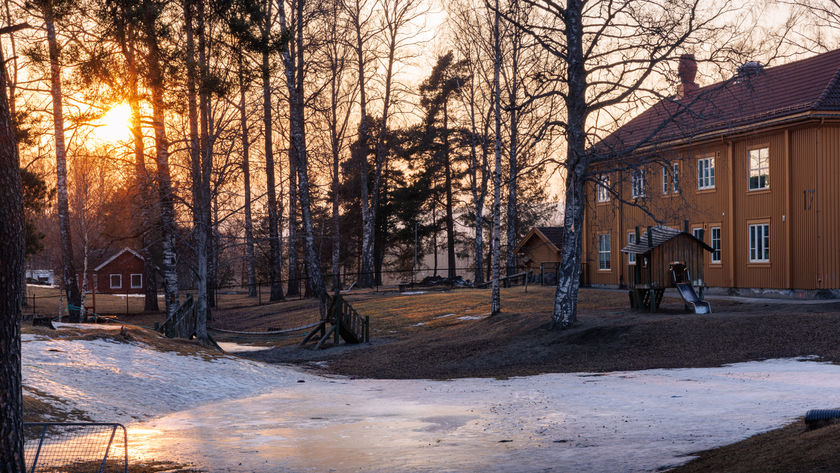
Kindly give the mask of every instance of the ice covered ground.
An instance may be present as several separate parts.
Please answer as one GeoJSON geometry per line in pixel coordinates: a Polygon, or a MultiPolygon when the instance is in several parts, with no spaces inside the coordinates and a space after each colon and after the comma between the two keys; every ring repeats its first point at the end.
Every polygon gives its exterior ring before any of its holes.
{"type": "Polygon", "coordinates": [[[128,422],[130,448],[134,458],[190,462],[207,471],[236,472],[317,471],[647,471],[684,462],[690,452],[730,443],[781,425],[811,408],[840,406],[840,366],[809,361],[775,360],[737,364],[720,368],[654,370],[600,374],[554,374],[501,380],[465,379],[450,381],[406,380],[394,381],[316,377],[292,368],[232,358],[210,360],[157,351],[143,346],[102,341],[51,340],[27,336],[23,344],[25,386],[62,398],[88,413],[95,420],[128,422]]]}

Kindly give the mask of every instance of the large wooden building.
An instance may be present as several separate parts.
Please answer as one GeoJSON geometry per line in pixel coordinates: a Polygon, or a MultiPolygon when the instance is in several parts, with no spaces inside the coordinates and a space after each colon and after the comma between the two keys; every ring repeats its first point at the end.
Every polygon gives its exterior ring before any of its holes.
{"type": "Polygon", "coordinates": [[[644,228],[660,223],[682,229],[687,221],[690,230],[714,250],[704,256],[705,285],[720,287],[802,291],[835,290],[840,286],[840,63],[840,49],[770,69],[753,62],[741,67],[734,79],[704,87],[694,84],[696,65],[692,56],[684,55],[679,66],[681,83],[677,95],[662,101],[636,117],[590,150],[598,156],[592,166],[594,181],[588,186],[583,249],[583,279],[595,285],[626,285],[634,263],[630,256],[619,251],[634,240],[637,226],[644,228]]]}

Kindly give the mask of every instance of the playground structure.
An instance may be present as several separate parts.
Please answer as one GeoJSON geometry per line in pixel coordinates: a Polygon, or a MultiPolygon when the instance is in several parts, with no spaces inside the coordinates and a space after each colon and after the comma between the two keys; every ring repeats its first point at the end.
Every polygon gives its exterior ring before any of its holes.
{"type": "Polygon", "coordinates": [[[671,287],[677,288],[687,307],[692,306],[696,314],[711,312],[709,304],[703,301],[703,291],[704,287],[703,270],[704,252],[713,250],[702,241],[702,230],[699,239],[687,232],[664,226],[649,227],[643,235],[637,226],[635,242],[627,245],[621,251],[629,255],[635,255],[635,261],[631,261],[628,281],[630,304],[634,309],[656,312],[661,303],[666,288],[671,287]]]}
{"type": "Polygon", "coordinates": [[[326,314],[313,330],[309,332],[300,345],[302,346],[317,338],[317,342],[313,349],[319,349],[332,336],[334,345],[338,345],[342,338],[347,344],[369,343],[369,316],[362,317],[338,292],[334,296],[325,295],[325,300],[327,308],[326,314]]]}

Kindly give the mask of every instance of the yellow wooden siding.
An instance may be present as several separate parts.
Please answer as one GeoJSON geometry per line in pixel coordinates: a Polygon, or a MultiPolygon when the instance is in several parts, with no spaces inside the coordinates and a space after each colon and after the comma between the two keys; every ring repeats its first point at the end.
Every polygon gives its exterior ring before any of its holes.
{"type": "Polygon", "coordinates": [[[840,181],[840,127],[834,126],[823,126],[821,130],[817,160],[817,232],[818,260],[817,277],[818,288],[840,288],[840,227],[840,181]]]}
{"type": "Polygon", "coordinates": [[[540,264],[546,262],[556,262],[560,260],[560,254],[552,246],[541,239],[538,235],[535,235],[519,250],[526,255],[529,259],[525,266],[535,271],[540,269],[540,264]]]}
{"type": "Polygon", "coordinates": [[[805,289],[817,289],[818,250],[817,219],[817,160],[818,130],[815,126],[791,131],[791,185],[789,226],[791,238],[790,247],[792,251],[791,260],[791,285],[796,288],[805,289]]]}
{"type": "MultiPolygon", "coordinates": [[[[647,166],[645,206],[662,223],[682,230],[687,218],[691,230],[697,226],[704,229],[706,243],[711,246],[711,227],[721,227],[721,264],[712,264],[709,252],[703,254],[706,285],[752,288],[792,288],[799,289],[840,288],[840,223],[840,124],[820,124],[811,122],[786,129],[781,129],[669,151],[664,157],[680,165],[680,194],[662,194],[661,165],[653,162],[647,166]],[[768,190],[749,191],[749,150],[765,146],[769,149],[770,185],[768,190]],[[770,263],[749,263],[749,223],[765,223],[770,225],[770,263]],[[715,156],[715,190],[697,190],[697,160],[707,156],[715,156]],[[814,190],[814,200],[809,205],[810,191],[814,190]]],[[[616,198],[605,204],[595,203],[594,185],[590,184],[586,224],[585,262],[589,263],[588,280],[596,284],[620,284],[627,281],[627,259],[619,251],[627,242],[627,234],[639,225],[643,233],[647,226],[657,224],[644,210],[631,205],[618,205],[616,198]],[[597,234],[611,233],[611,271],[597,271],[597,234]]],[[[629,171],[626,176],[611,175],[611,181],[618,184],[623,199],[632,202],[629,171]]]]}

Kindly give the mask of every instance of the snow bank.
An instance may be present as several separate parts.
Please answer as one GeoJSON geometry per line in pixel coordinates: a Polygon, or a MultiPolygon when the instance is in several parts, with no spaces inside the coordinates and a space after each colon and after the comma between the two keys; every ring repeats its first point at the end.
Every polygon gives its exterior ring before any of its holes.
{"type": "Polygon", "coordinates": [[[161,352],[141,344],[129,344],[103,340],[55,340],[24,336],[22,345],[23,357],[23,374],[25,386],[65,400],[72,406],[87,412],[92,420],[125,422],[134,419],[147,419],[154,416],[191,408],[204,403],[259,394],[310,377],[293,369],[279,366],[268,366],[260,363],[229,357],[207,360],[194,356],[186,356],[172,352],[161,352]]]}
{"type": "Polygon", "coordinates": [[[305,471],[579,471],[650,471],[688,461],[691,452],[731,443],[781,425],[815,407],[835,407],[840,383],[840,366],[810,361],[784,360],[744,363],[718,368],[659,370],[597,374],[553,374],[504,380],[466,379],[439,382],[424,380],[354,380],[306,375],[292,368],[229,358],[211,361],[106,341],[46,341],[31,337],[24,344],[24,384],[62,398],[91,413],[95,420],[148,419],[160,413],[164,416],[129,425],[130,444],[134,458],[190,462],[207,471],[246,472],[305,471]]]}

